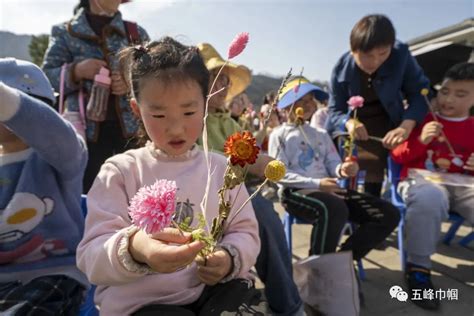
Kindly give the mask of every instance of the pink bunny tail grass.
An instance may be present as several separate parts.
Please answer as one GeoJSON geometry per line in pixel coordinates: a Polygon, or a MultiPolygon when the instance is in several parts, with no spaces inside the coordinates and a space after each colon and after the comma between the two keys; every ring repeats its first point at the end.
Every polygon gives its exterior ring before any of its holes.
{"type": "Polygon", "coordinates": [[[349,106],[352,110],[363,107],[365,101],[363,97],[359,96],[352,96],[347,102],[349,106]]]}
{"type": "Polygon", "coordinates": [[[231,59],[239,55],[245,48],[249,40],[249,33],[245,32],[242,32],[237,35],[233,40],[230,45],[228,51],[228,59],[231,59]]]}
{"type": "Polygon", "coordinates": [[[131,199],[129,208],[129,214],[132,220],[135,225],[149,234],[152,234],[161,231],[166,227],[170,226],[176,206],[176,193],[177,189],[175,181],[157,180],[153,185],[141,187],[132,199],[131,199]]]}

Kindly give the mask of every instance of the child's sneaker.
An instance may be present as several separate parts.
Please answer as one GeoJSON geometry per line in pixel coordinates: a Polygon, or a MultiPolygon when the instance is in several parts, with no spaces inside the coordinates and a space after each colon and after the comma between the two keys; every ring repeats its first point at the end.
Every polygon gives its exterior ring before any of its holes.
{"type": "Polygon", "coordinates": [[[421,266],[409,263],[407,263],[406,267],[405,278],[410,291],[409,294],[414,293],[413,289],[414,290],[420,290],[416,291],[421,295],[421,299],[417,300],[412,299],[412,302],[424,309],[435,310],[439,309],[440,303],[439,299],[434,296],[435,291],[431,279],[431,275],[430,270],[421,266]],[[431,290],[432,295],[432,299],[424,297],[423,293],[427,290],[431,290]]]}

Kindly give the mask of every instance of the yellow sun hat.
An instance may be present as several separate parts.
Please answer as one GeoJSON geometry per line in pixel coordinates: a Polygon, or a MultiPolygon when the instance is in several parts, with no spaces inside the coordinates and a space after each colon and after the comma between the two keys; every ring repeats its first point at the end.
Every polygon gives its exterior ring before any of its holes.
{"type": "MultiPolygon", "coordinates": [[[[245,91],[245,90],[249,85],[252,79],[251,72],[247,67],[228,62],[224,69],[229,77],[231,83],[226,97],[226,101],[229,101],[239,94],[245,91]]],[[[207,43],[201,43],[197,45],[197,46],[205,64],[207,69],[210,71],[216,69],[218,69],[224,65],[225,61],[218,53],[213,46],[207,43]]]]}

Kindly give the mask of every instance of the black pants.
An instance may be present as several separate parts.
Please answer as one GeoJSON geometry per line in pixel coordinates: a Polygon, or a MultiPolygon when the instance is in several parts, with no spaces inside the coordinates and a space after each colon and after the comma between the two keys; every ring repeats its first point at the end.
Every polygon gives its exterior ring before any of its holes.
{"type": "Polygon", "coordinates": [[[153,316],[157,315],[178,316],[191,316],[198,315],[207,316],[220,315],[225,312],[230,315],[266,315],[267,309],[267,305],[261,298],[261,294],[249,281],[241,279],[235,279],[225,283],[220,283],[214,286],[206,286],[203,292],[197,301],[191,304],[180,306],[174,305],[154,304],[145,306],[132,314],[134,316],[153,316]]]}
{"type": "Polygon", "coordinates": [[[303,198],[294,191],[296,190],[286,189],[284,193],[283,203],[287,204],[287,211],[297,216],[302,208],[295,209],[297,204],[291,203],[292,199],[297,199],[302,204],[306,204],[306,209],[313,209],[313,218],[304,218],[314,223],[311,238],[310,254],[330,253],[335,251],[338,244],[341,231],[348,220],[352,222],[358,226],[353,233],[344,243],[341,247],[341,250],[352,250],[354,260],[359,260],[386,238],[397,226],[400,219],[400,215],[398,209],[390,203],[368,194],[361,194],[355,191],[350,190],[342,196],[337,196],[332,194],[321,192],[314,192],[303,198]],[[317,200],[324,204],[325,208],[320,207],[312,200],[317,200]]]}
{"type": "Polygon", "coordinates": [[[49,275],[34,279],[27,283],[23,284],[19,281],[4,283],[0,283],[0,315],[25,315],[38,316],[61,315],[73,316],[77,315],[83,299],[85,289],[78,281],[63,275],[49,275]]]}
{"type": "Polygon", "coordinates": [[[128,140],[123,137],[121,128],[118,121],[105,121],[99,124],[99,137],[97,142],[87,142],[89,156],[83,182],[83,193],[87,193],[92,185],[103,163],[112,156],[123,152],[134,147],[135,142],[128,140]]]}

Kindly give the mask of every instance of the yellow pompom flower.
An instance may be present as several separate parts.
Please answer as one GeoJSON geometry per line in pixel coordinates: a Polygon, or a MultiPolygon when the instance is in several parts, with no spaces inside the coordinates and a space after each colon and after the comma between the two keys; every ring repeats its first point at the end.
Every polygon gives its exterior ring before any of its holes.
{"type": "Polygon", "coordinates": [[[274,160],[270,162],[269,162],[266,167],[264,173],[266,178],[271,181],[273,182],[277,182],[283,178],[286,172],[286,168],[283,162],[282,162],[278,160],[274,160]]]}
{"type": "Polygon", "coordinates": [[[304,116],[304,109],[302,107],[298,107],[297,109],[296,107],[295,113],[298,118],[303,118],[304,116]]]}
{"type": "Polygon", "coordinates": [[[429,94],[429,90],[427,88],[423,88],[421,91],[421,93],[423,96],[427,96],[429,94]]]}

